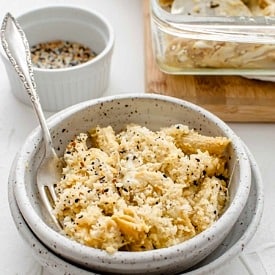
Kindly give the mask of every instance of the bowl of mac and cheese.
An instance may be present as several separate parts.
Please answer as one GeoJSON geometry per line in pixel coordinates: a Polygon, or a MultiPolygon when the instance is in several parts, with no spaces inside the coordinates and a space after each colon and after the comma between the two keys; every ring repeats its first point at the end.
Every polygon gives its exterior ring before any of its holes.
{"type": "Polygon", "coordinates": [[[53,207],[53,213],[59,221],[62,229],[56,229],[44,209],[38,194],[36,184],[36,170],[43,156],[44,148],[40,129],[35,129],[28,137],[18,155],[14,170],[16,182],[14,190],[16,200],[23,217],[38,239],[47,247],[61,257],[75,264],[96,272],[139,274],[146,272],[152,274],[182,272],[208,256],[226,237],[234,225],[246,203],[251,183],[250,164],[241,141],[228,125],[211,113],[194,104],[175,98],[153,94],[140,95],[130,94],[87,101],[68,108],[49,118],[48,122],[55,147],[63,163],[62,175],[55,186],[57,200],[53,207]]]}

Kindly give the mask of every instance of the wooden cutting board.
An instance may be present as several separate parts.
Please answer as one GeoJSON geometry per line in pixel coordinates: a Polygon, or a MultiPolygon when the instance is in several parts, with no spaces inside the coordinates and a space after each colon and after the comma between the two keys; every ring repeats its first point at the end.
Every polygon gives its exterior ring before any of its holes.
{"type": "Polygon", "coordinates": [[[161,72],[155,62],[152,51],[149,6],[149,0],[144,0],[144,23],[145,45],[145,88],[147,93],[155,93],[177,97],[197,104],[209,110],[227,122],[275,122],[275,83],[271,82],[256,80],[252,80],[236,76],[187,76],[169,75],[161,72]]]}

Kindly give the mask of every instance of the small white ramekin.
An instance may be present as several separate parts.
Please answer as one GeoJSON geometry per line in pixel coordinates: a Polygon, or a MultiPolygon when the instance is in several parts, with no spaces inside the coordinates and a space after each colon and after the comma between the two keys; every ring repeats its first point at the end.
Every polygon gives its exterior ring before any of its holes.
{"type": "MultiPolygon", "coordinates": [[[[43,110],[48,111],[57,111],[72,105],[83,101],[100,97],[108,87],[112,54],[114,43],[114,32],[112,27],[104,17],[98,13],[90,10],[86,10],[78,7],[65,5],[67,6],[50,6],[44,7],[30,11],[21,15],[16,18],[26,35],[30,46],[34,45],[40,42],[45,42],[55,40],[65,40],[73,42],[77,42],[87,46],[98,54],[94,59],[77,66],[61,69],[43,69],[34,67],[34,75],[37,86],[37,90],[43,110]]],[[[18,76],[5,56],[4,61],[13,94],[21,101],[27,104],[31,104],[29,97],[28,97],[18,76]]]]}

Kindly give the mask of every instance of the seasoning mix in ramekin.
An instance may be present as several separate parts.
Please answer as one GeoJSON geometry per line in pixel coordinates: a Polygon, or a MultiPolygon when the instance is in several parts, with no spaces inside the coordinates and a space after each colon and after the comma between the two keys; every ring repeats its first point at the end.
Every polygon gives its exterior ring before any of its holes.
{"type": "Polygon", "coordinates": [[[91,49],[85,45],[81,44],[82,43],[60,40],[56,40],[54,41],[42,42],[34,45],[30,48],[31,52],[32,61],[33,65],[39,68],[48,69],[54,69],[65,68],[75,66],[86,62],[93,59],[97,54],[91,49]]]}
{"type": "MultiPolygon", "coordinates": [[[[98,98],[102,96],[109,86],[111,63],[115,39],[113,28],[106,18],[97,12],[77,7],[65,5],[54,5],[31,10],[20,15],[16,18],[27,38],[31,50],[34,76],[42,108],[44,111],[55,112],[86,100],[98,98]]],[[[23,91],[24,87],[7,58],[3,58],[11,86],[11,91],[19,100],[28,105],[31,104],[27,94],[23,91]]]]}

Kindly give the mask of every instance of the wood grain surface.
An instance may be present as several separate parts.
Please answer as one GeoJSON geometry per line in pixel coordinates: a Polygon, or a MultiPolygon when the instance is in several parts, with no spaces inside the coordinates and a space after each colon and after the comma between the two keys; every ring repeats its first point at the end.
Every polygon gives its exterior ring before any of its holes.
{"type": "Polygon", "coordinates": [[[149,0],[144,0],[144,23],[145,45],[145,87],[147,93],[156,93],[180,98],[197,104],[209,110],[227,122],[275,122],[275,83],[266,81],[254,80],[236,76],[197,76],[171,75],[160,72],[153,56],[151,38],[149,4],[149,0]]]}

